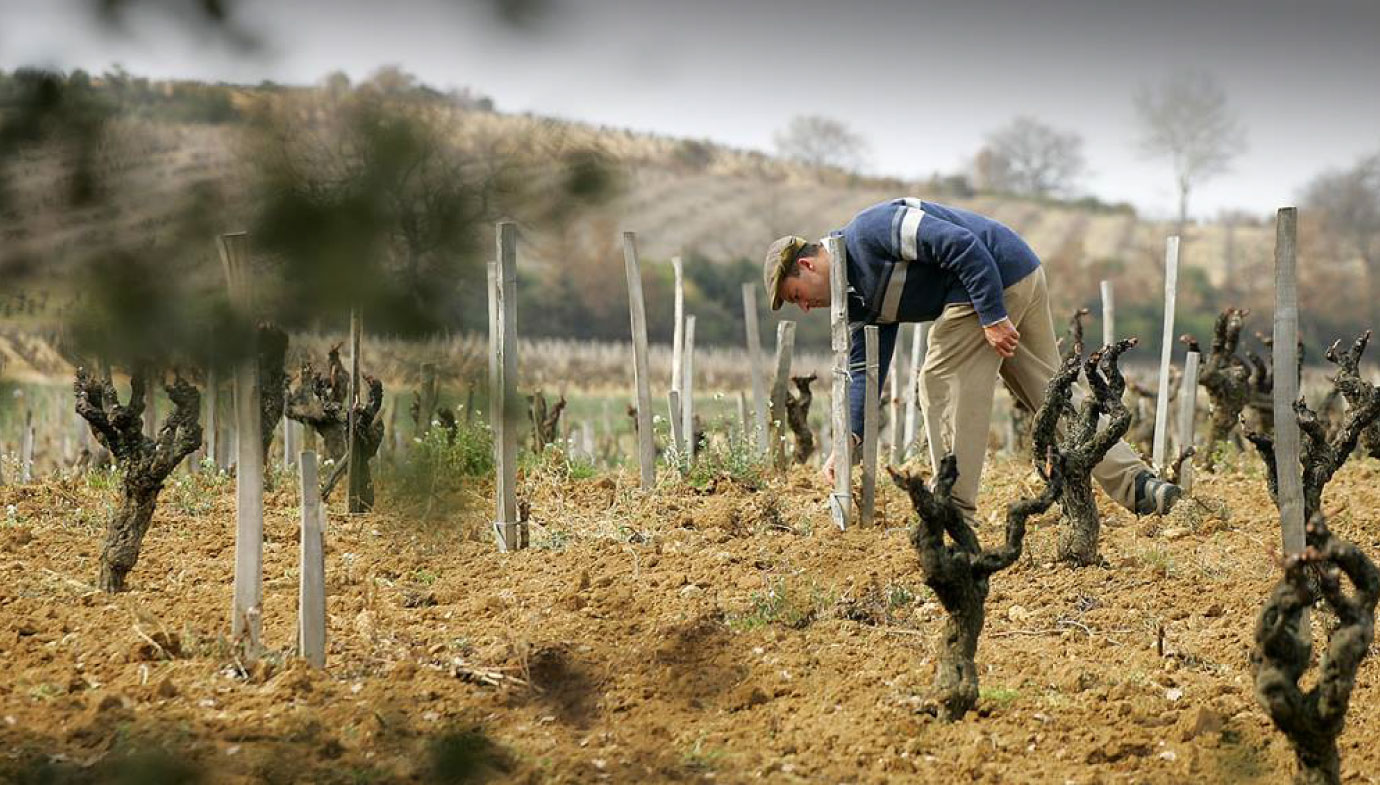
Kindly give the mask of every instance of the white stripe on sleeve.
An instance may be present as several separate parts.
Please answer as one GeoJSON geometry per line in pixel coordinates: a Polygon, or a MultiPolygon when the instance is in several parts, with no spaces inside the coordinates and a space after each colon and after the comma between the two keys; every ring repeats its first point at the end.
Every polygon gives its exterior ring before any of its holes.
{"type": "Polygon", "coordinates": [[[918,208],[907,206],[904,210],[900,228],[900,259],[907,261],[918,259],[917,240],[917,235],[920,224],[925,215],[924,211],[918,208]]]}

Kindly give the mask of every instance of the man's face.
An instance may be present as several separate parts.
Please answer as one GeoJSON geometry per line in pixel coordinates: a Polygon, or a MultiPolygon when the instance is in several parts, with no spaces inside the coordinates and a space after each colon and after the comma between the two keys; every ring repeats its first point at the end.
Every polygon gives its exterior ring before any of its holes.
{"type": "Polygon", "coordinates": [[[821,249],[817,256],[801,258],[797,264],[797,274],[783,279],[780,285],[780,291],[783,302],[796,304],[805,313],[814,308],[826,307],[830,305],[831,293],[829,272],[830,268],[830,258],[826,250],[821,249]]]}

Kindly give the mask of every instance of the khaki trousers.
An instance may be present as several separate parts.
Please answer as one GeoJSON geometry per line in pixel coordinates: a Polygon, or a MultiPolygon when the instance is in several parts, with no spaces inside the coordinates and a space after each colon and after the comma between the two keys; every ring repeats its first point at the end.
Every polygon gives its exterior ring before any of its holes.
{"type": "MultiPolygon", "coordinates": [[[[1004,359],[988,344],[972,304],[949,304],[931,327],[921,381],[932,466],[950,450],[956,456],[959,475],[952,491],[952,499],[968,519],[973,519],[986,451],[998,372],[1024,404],[1036,411],[1044,401],[1048,383],[1060,365],[1043,266],[1002,292],[1009,318],[1021,335],[1014,358],[1004,359]]],[[[1135,476],[1149,468],[1126,442],[1120,440],[1093,470],[1093,476],[1110,497],[1128,509],[1135,508],[1135,476]]]]}

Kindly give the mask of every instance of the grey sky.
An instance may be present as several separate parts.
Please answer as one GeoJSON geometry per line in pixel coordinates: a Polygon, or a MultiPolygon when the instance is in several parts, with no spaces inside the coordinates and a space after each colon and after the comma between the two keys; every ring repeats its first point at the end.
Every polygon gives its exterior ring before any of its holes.
{"type": "Polygon", "coordinates": [[[1229,174],[1210,181],[1195,194],[1190,210],[1203,218],[1232,206],[1263,214],[1296,198],[1300,186],[1321,169],[1348,165],[1363,154],[1380,151],[1380,3],[1369,0],[1152,0],[959,0],[822,2],[550,0],[554,8],[536,27],[517,29],[498,24],[492,0],[311,0],[245,0],[234,7],[234,18],[264,41],[262,49],[247,53],[207,33],[166,19],[171,0],[135,8],[121,37],[98,25],[81,0],[0,0],[0,68],[32,63],[99,71],[117,61],[136,74],[250,81],[312,82],[336,67],[360,78],[381,64],[396,63],[436,86],[469,86],[494,97],[501,110],[547,114],[771,151],[773,133],[795,112],[837,115],[870,141],[868,171],[912,178],[957,170],[978,150],[984,134],[1023,113],[1084,135],[1091,172],[1085,188],[1103,199],[1132,201],[1145,215],[1168,216],[1176,205],[1168,165],[1139,158],[1131,95],[1138,84],[1161,78],[1178,66],[1214,72],[1248,130],[1249,148],[1229,174]]]}

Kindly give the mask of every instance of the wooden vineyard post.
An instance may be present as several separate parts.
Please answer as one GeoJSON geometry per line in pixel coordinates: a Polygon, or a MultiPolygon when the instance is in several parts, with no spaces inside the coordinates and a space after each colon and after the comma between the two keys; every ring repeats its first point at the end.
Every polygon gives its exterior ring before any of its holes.
{"type": "Polygon", "coordinates": [[[680,256],[674,256],[672,260],[674,276],[674,315],[672,359],[671,370],[671,389],[679,393],[682,388],[683,354],[684,340],[684,319],[683,263],[680,256]]]}
{"type": "MultiPolygon", "coordinates": [[[[76,422],[77,432],[78,450],[83,452],[89,456],[94,452],[92,441],[89,428],[84,420],[79,419],[74,422],[76,422]]],[[[0,478],[0,485],[4,481],[0,478]]]]}
{"type": "Polygon", "coordinates": [[[1169,236],[1166,248],[1164,296],[1165,300],[1156,407],[1156,416],[1153,433],[1152,460],[1154,471],[1162,476],[1167,466],[1167,445],[1169,430],[1168,398],[1169,394],[1169,376],[1174,340],[1175,303],[1180,237],[1169,236]]]}
{"type": "MultiPolygon", "coordinates": [[[[641,487],[644,491],[655,487],[655,448],[652,422],[645,303],[636,244],[635,232],[623,232],[623,240],[626,272],[630,305],[631,327],[634,353],[634,377],[636,396],[637,437],[641,487]]],[[[693,442],[692,434],[688,439],[693,442]]]]}
{"type": "Polygon", "coordinates": [[[34,476],[33,466],[34,460],[35,435],[32,409],[26,409],[23,430],[21,436],[20,463],[20,483],[25,484],[32,483],[34,476]]]}
{"type": "Polygon", "coordinates": [[[494,533],[499,549],[506,552],[527,547],[529,540],[526,522],[519,522],[516,495],[517,435],[519,416],[517,389],[518,357],[517,322],[516,223],[508,221],[498,223],[496,230],[497,258],[490,291],[491,303],[492,341],[490,403],[491,425],[494,431],[495,466],[497,482],[494,533]]]}
{"type": "MultiPolygon", "coordinates": [[[[899,367],[893,367],[888,376],[889,401],[890,415],[888,422],[888,437],[890,445],[890,464],[899,466],[904,460],[904,445],[902,441],[902,416],[904,407],[901,394],[900,381],[902,374],[899,367]]],[[[899,366],[899,358],[893,356],[893,364],[899,366]]]]}
{"type": "Polygon", "coordinates": [[[316,447],[317,435],[314,429],[301,424],[297,424],[300,437],[300,446],[301,450],[312,451],[316,451],[316,447]]]}
{"type": "Polygon", "coordinates": [[[587,459],[592,463],[597,463],[597,450],[595,442],[594,429],[592,424],[589,420],[585,420],[580,423],[580,431],[582,451],[587,459]]]}
{"type": "Polygon", "coordinates": [[[767,407],[761,365],[760,329],[757,305],[755,284],[749,282],[742,285],[748,356],[752,395],[751,443],[757,455],[765,457],[768,451],[767,407]]]}
{"type": "Polygon", "coordinates": [[[359,514],[367,512],[363,499],[363,491],[364,473],[362,463],[365,459],[356,448],[358,423],[356,411],[361,398],[361,383],[360,356],[362,341],[362,318],[358,308],[351,310],[350,329],[350,382],[347,403],[349,408],[347,414],[347,509],[350,514],[359,514]]]}
{"type": "Polygon", "coordinates": [[[419,398],[418,435],[424,436],[429,432],[437,406],[438,396],[438,387],[436,373],[436,367],[434,363],[423,363],[421,367],[421,386],[419,398]]]}
{"type": "Polygon", "coordinates": [[[685,454],[687,466],[693,463],[698,449],[694,426],[694,403],[693,399],[694,389],[694,352],[696,317],[692,315],[686,317],[684,338],[681,400],[682,412],[682,434],[686,444],[685,454]]]}
{"type": "Polygon", "coordinates": [[[1289,555],[1301,553],[1305,546],[1305,528],[1300,455],[1300,435],[1298,421],[1292,405],[1299,395],[1297,375],[1291,370],[1298,367],[1297,349],[1298,317],[1296,254],[1297,210],[1292,207],[1278,209],[1275,257],[1275,302],[1273,332],[1273,367],[1282,371],[1275,373],[1273,395],[1274,429],[1274,447],[1278,484],[1277,496],[1280,510],[1284,554],[1289,555]]]}
{"type": "Polygon", "coordinates": [[[296,465],[297,457],[301,450],[299,443],[301,433],[297,430],[296,423],[284,415],[282,422],[284,453],[284,465],[290,467],[296,465]]]}
{"type": "Polygon", "coordinates": [[[679,390],[673,389],[668,392],[667,398],[672,448],[678,464],[684,464],[684,457],[685,443],[681,416],[682,410],[679,390]]]}
{"type": "Polygon", "coordinates": [[[770,438],[772,442],[772,452],[774,464],[779,468],[784,468],[787,464],[787,458],[785,434],[788,429],[786,414],[787,387],[791,371],[795,333],[795,321],[783,321],[778,324],[775,363],[775,375],[771,389],[770,406],[770,438]]]}
{"type": "Polygon", "coordinates": [[[218,395],[219,381],[217,372],[214,367],[208,367],[206,381],[206,395],[205,442],[204,447],[206,456],[209,460],[213,471],[218,471],[221,467],[218,451],[218,395]]]}
{"type": "Polygon", "coordinates": [[[314,667],[325,667],[326,611],[324,568],[324,513],[321,505],[317,458],[315,452],[307,451],[300,454],[299,471],[301,494],[301,522],[299,550],[299,590],[298,643],[299,655],[314,667]]]}
{"type": "Polygon", "coordinates": [[[752,450],[750,431],[751,423],[746,393],[740,390],[737,397],[738,420],[741,436],[744,446],[752,450]]]}
{"type": "Polygon", "coordinates": [[[860,524],[869,527],[873,522],[875,499],[878,449],[879,401],[879,328],[873,324],[864,327],[865,357],[865,385],[862,468],[862,507],[860,513],[860,524]]]}
{"type": "Polygon", "coordinates": [[[849,331],[846,294],[847,289],[845,247],[840,237],[832,236],[825,239],[831,258],[830,278],[831,288],[831,345],[835,356],[831,402],[835,487],[830,499],[830,509],[833,520],[840,529],[847,529],[852,514],[851,457],[852,450],[849,419],[849,331]]]}
{"type": "Polygon", "coordinates": [[[403,441],[398,425],[399,397],[395,395],[388,398],[388,402],[385,406],[387,427],[386,432],[388,438],[386,443],[390,454],[395,455],[401,453],[403,441]]]}
{"type": "Polygon", "coordinates": [[[904,435],[905,453],[904,457],[909,457],[916,444],[919,421],[922,416],[920,392],[920,380],[926,353],[926,342],[930,322],[915,324],[912,341],[909,374],[907,385],[906,396],[908,402],[904,435]]]}
{"type": "Polygon", "coordinates": [[[156,439],[158,430],[157,391],[159,387],[159,374],[149,371],[145,379],[146,397],[145,410],[143,416],[143,434],[150,439],[156,439]]]}
{"type": "MultiPolygon", "coordinates": [[[[237,439],[236,498],[237,522],[235,573],[232,613],[232,640],[241,646],[246,660],[253,661],[259,656],[262,611],[263,503],[263,457],[259,440],[251,436],[237,439]]],[[[248,236],[244,233],[233,233],[220,236],[219,250],[227,280],[232,305],[245,319],[253,317],[252,275],[248,262],[248,236]]],[[[261,410],[256,350],[251,345],[235,369],[233,396],[237,434],[259,434],[261,410]]]]}
{"type": "Polygon", "coordinates": [[[1102,308],[1102,325],[1103,345],[1112,345],[1115,341],[1115,308],[1113,286],[1112,282],[1108,280],[1101,280],[1100,285],[1102,308]]]}
{"type": "Polygon", "coordinates": [[[685,319],[684,306],[684,287],[683,262],[680,256],[674,256],[672,260],[674,279],[674,309],[673,342],[671,364],[671,390],[675,395],[676,403],[670,414],[672,441],[676,451],[677,460],[685,467],[688,446],[684,429],[683,398],[684,342],[685,319]]]}
{"type": "MultiPolygon", "coordinates": [[[[1199,352],[1189,352],[1186,357],[1184,372],[1179,393],[1180,401],[1180,414],[1178,426],[1177,441],[1180,456],[1194,445],[1194,430],[1196,411],[1197,386],[1201,356],[1199,352]]],[[[1191,493],[1194,480],[1194,465],[1191,457],[1182,461],[1178,483],[1185,494],[1191,493]]]]}

